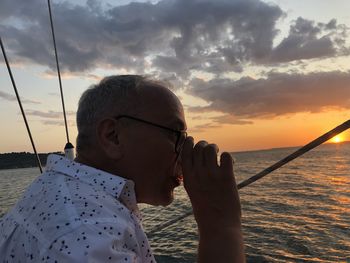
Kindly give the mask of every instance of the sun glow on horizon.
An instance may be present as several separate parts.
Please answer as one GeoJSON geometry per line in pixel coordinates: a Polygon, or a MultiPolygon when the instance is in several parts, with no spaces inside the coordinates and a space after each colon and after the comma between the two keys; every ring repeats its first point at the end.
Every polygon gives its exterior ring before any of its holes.
{"type": "Polygon", "coordinates": [[[331,143],[340,143],[344,141],[344,138],[340,135],[338,135],[336,136],[331,139],[330,140],[331,143]]]}

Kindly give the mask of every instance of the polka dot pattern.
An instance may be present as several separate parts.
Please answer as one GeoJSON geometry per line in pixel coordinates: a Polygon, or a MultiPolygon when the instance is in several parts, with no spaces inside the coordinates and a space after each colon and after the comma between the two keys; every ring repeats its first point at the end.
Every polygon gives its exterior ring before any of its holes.
{"type": "Polygon", "coordinates": [[[11,211],[0,220],[0,262],[147,262],[151,263],[155,261],[141,223],[142,219],[137,205],[133,182],[112,174],[78,163],[57,155],[50,155],[47,161],[45,172],[41,175],[31,184],[11,211]]]}

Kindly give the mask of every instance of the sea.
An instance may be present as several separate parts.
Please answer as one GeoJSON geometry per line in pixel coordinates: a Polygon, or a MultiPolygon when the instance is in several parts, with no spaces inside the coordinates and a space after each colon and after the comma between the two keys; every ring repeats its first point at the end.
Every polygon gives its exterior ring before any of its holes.
{"type": "MultiPolygon", "coordinates": [[[[300,157],[251,185],[240,190],[243,229],[247,262],[350,262],[350,143],[339,143],[322,145],[300,157]]],[[[150,242],[154,253],[158,262],[195,262],[198,241],[197,228],[192,215],[150,236],[150,242]]],[[[252,176],[296,150],[298,148],[280,148],[278,149],[232,153],[235,160],[235,174],[237,183],[252,176]]],[[[0,170],[0,216],[10,209],[17,201],[25,189],[39,173],[38,167],[22,169],[0,170]]],[[[141,205],[145,229],[148,233],[156,226],[180,216],[190,209],[190,204],[183,187],[178,187],[175,192],[176,198],[174,202],[166,208],[141,205]]]]}

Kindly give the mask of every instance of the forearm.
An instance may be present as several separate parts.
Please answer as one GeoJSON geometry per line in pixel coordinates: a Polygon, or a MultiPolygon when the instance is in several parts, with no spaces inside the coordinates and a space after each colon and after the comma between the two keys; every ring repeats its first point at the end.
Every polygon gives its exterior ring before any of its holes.
{"type": "Polygon", "coordinates": [[[228,263],[239,262],[237,263],[245,262],[243,239],[241,229],[240,227],[230,228],[225,228],[218,226],[214,227],[208,227],[199,229],[199,236],[198,259],[198,263],[210,263],[214,262],[219,263],[228,263]]]}

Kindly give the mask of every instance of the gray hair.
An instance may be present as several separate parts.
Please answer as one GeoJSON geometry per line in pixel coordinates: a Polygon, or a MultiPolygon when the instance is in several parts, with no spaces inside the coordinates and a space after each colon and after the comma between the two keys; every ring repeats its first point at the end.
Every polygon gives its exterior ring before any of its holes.
{"type": "Polygon", "coordinates": [[[146,77],[138,75],[121,75],[119,76],[111,76],[103,78],[97,85],[93,85],[86,90],[82,95],[79,101],[77,113],[77,122],[78,134],[76,143],[77,147],[77,152],[80,152],[88,147],[93,145],[95,140],[95,131],[97,122],[105,117],[112,117],[121,114],[136,114],[138,102],[137,101],[139,90],[144,87],[164,85],[160,82],[151,80],[146,77]]]}

